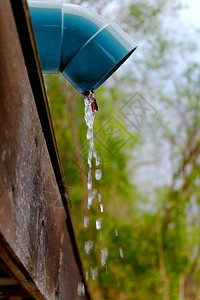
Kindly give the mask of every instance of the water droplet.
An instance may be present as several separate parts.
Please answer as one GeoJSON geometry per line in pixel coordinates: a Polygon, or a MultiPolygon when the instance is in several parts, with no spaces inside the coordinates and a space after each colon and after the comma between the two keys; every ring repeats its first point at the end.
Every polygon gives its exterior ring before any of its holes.
{"type": "Polygon", "coordinates": [[[101,250],[101,262],[102,266],[105,266],[106,265],[106,261],[108,256],[108,250],[109,249],[105,248],[101,250]]]}
{"type": "Polygon", "coordinates": [[[88,209],[90,209],[91,205],[92,207],[93,197],[92,196],[88,196],[88,209]]]}
{"type": "Polygon", "coordinates": [[[88,155],[88,161],[89,169],[88,176],[88,180],[87,184],[88,190],[92,190],[92,178],[91,174],[92,162],[92,157],[93,155],[96,161],[96,165],[97,167],[100,163],[100,161],[97,155],[96,151],[94,147],[93,125],[94,124],[95,114],[92,109],[91,104],[91,99],[95,97],[94,96],[90,91],[88,98],[87,95],[84,99],[85,103],[85,117],[84,117],[86,124],[88,128],[87,133],[87,139],[88,139],[90,143],[88,155]]]}
{"type": "Polygon", "coordinates": [[[77,292],[78,296],[86,295],[85,294],[85,287],[83,283],[81,282],[78,283],[77,292]]]}
{"type": "Polygon", "coordinates": [[[91,168],[88,173],[88,179],[87,186],[88,190],[92,190],[92,181],[91,168]]]}
{"type": "Polygon", "coordinates": [[[84,227],[87,228],[88,228],[89,224],[89,217],[87,216],[85,217],[84,218],[84,227]]]}
{"type": "Polygon", "coordinates": [[[115,234],[117,238],[118,236],[118,231],[119,230],[115,229],[115,234]]]}
{"type": "Polygon", "coordinates": [[[96,220],[96,229],[99,230],[101,229],[102,223],[102,219],[100,218],[96,220]]]}
{"type": "Polygon", "coordinates": [[[102,171],[100,169],[96,169],[98,170],[95,170],[95,176],[96,180],[100,180],[102,176],[102,171]]]}
{"type": "Polygon", "coordinates": [[[102,214],[104,210],[102,202],[100,205],[100,210],[102,214]]]}
{"type": "Polygon", "coordinates": [[[91,240],[85,242],[85,250],[86,254],[88,254],[89,255],[93,247],[93,241],[89,241],[91,240]]]}
{"type": "Polygon", "coordinates": [[[95,189],[91,191],[89,191],[88,198],[88,208],[89,210],[92,205],[93,200],[96,196],[97,194],[97,190],[95,189]]]}
{"type": "Polygon", "coordinates": [[[98,156],[96,155],[96,151],[94,155],[96,159],[96,166],[99,166],[100,164],[100,160],[98,156]]]}
{"type": "Polygon", "coordinates": [[[96,267],[94,268],[90,267],[90,271],[92,279],[92,280],[96,280],[98,277],[98,268],[96,267]]]}
{"type": "Polygon", "coordinates": [[[123,258],[124,256],[123,249],[120,247],[119,249],[120,257],[123,258]]]}
{"type": "Polygon", "coordinates": [[[101,202],[101,194],[99,192],[98,197],[98,201],[101,202]]]}

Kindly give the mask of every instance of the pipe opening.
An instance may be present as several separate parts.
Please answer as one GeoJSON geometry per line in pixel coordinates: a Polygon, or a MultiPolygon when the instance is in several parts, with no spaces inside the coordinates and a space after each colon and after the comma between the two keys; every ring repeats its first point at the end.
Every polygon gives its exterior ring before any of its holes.
{"type": "Polygon", "coordinates": [[[100,79],[94,87],[94,91],[95,90],[99,87],[111,76],[112,76],[115,71],[127,60],[132,53],[136,50],[137,46],[132,50],[123,58],[113,67],[100,79]]]}

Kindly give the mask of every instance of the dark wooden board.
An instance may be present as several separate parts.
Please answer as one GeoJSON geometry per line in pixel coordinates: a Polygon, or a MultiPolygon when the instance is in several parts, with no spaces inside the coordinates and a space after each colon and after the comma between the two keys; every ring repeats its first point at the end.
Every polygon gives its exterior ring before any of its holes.
{"type": "MultiPolygon", "coordinates": [[[[63,203],[63,192],[58,184],[58,178],[62,178],[62,173],[54,137],[46,101],[46,95],[44,98],[35,91],[34,78],[36,83],[41,82],[40,90],[45,94],[41,73],[32,73],[26,63],[27,57],[24,52],[26,47],[31,49],[30,45],[25,44],[25,48],[21,47],[22,37],[19,39],[19,32],[16,26],[15,19],[10,1],[0,1],[0,256],[24,288],[36,299],[71,299],[90,299],[86,288],[86,296],[78,297],[77,292],[78,282],[84,281],[80,260],[67,203],[63,203]],[[41,105],[47,109],[46,129],[42,124],[41,115],[38,111],[37,96],[45,103],[41,105]],[[58,162],[53,161],[52,156],[56,161],[55,154],[58,162]],[[50,128],[50,132],[44,132],[50,128]],[[55,147],[53,150],[52,140],[55,147]]],[[[38,62],[33,59],[32,64],[38,67],[38,62]]],[[[24,1],[17,1],[19,9],[24,1]]],[[[64,185],[62,182],[62,190],[64,185]]]]}

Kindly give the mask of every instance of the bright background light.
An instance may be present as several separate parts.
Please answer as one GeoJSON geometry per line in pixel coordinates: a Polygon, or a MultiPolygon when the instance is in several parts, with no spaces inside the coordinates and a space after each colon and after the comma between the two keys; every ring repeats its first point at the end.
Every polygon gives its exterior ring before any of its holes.
{"type": "Polygon", "coordinates": [[[186,5],[188,5],[188,9],[184,9],[181,14],[181,17],[185,24],[192,25],[198,28],[200,28],[200,1],[198,0],[187,0],[186,5]]]}

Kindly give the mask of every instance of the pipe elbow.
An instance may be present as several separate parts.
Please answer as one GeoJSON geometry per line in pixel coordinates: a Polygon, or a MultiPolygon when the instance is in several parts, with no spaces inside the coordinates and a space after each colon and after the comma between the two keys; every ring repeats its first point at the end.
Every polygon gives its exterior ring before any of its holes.
{"type": "Polygon", "coordinates": [[[44,73],[57,73],[62,72],[62,74],[80,94],[84,95],[90,91],[96,89],[114,73],[119,67],[133,52],[137,46],[120,28],[117,24],[108,22],[100,15],[92,11],[77,5],[61,3],[61,0],[29,0],[29,6],[41,63],[42,69],[44,73]]]}

